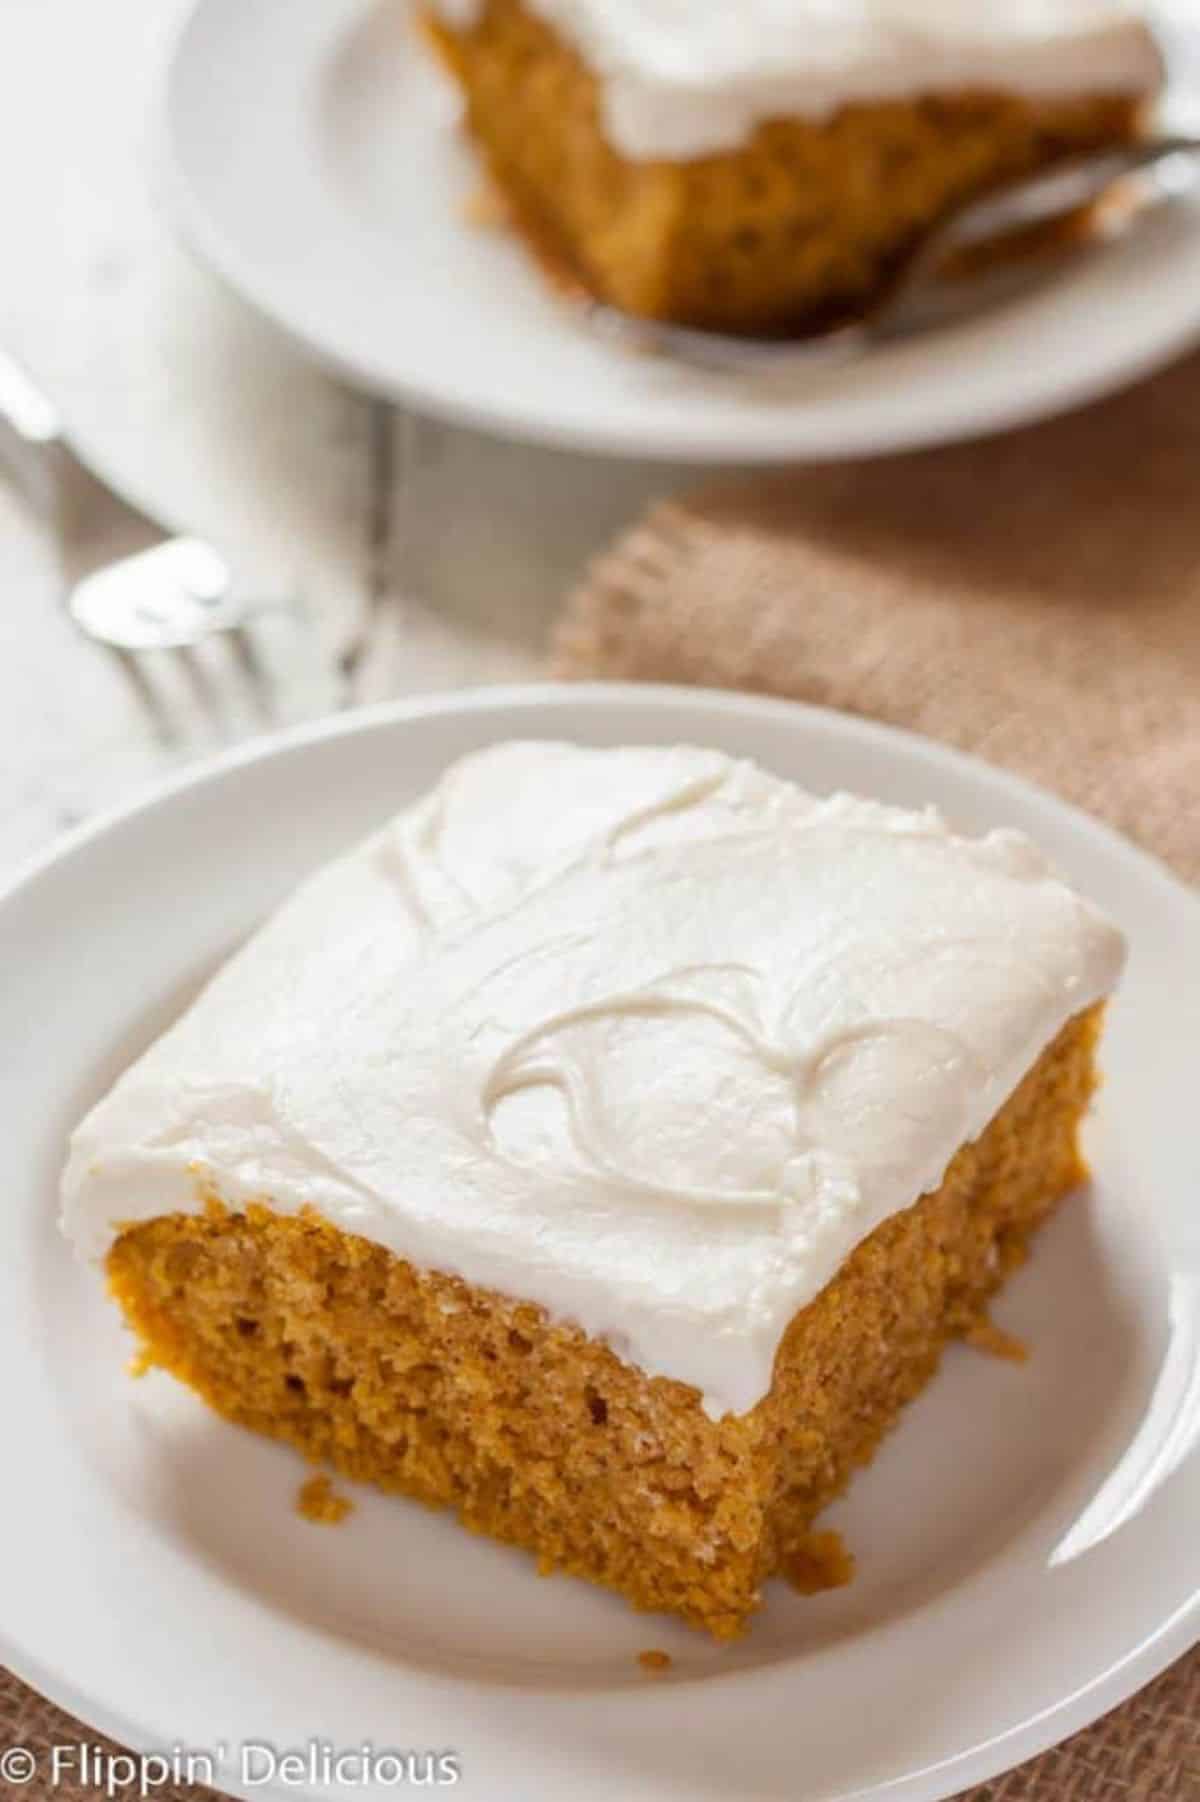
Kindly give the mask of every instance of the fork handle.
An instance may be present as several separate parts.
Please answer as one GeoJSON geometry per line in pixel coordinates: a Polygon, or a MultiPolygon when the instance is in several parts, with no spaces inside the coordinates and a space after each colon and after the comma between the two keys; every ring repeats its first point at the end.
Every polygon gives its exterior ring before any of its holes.
{"type": "Polygon", "coordinates": [[[1045,224],[1098,201],[1121,180],[1160,167],[1173,158],[1196,157],[1200,150],[1200,138],[1174,134],[1137,141],[1127,145],[1073,159],[971,204],[949,221],[944,233],[935,233],[930,245],[959,249],[1001,237],[1008,231],[1045,224]]]}
{"type": "Polygon", "coordinates": [[[58,520],[70,480],[75,477],[81,466],[66,441],[63,423],[55,406],[23,364],[10,353],[0,348],[0,465],[15,481],[25,496],[44,516],[58,520]]]}

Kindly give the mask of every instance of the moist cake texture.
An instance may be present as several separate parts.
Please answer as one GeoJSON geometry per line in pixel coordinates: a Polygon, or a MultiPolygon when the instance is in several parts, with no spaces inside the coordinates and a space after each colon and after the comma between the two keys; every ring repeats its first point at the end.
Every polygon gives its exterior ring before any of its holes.
{"type": "Polygon", "coordinates": [[[607,751],[518,743],[465,759],[425,800],[299,890],[78,1128],[64,1182],[64,1226],[81,1251],[100,1260],[147,1357],[189,1383],[222,1413],[345,1473],[458,1511],[465,1524],[726,1638],[742,1629],[773,1572],[802,1580],[834,1549],[812,1523],[932,1373],[946,1339],[973,1331],[1039,1222],[1081,1177],[1077,1130],[1091,1090],[1101,1003],[1120,973],[1121,936],[1015,833],[959,838],[938,818],[838,796],[822,802],[748,765],[693,748],[607,751]]]}
{"type": "Polygon", "coordinates": [[[595,295],[630,313],[734,331],[783,331],[862,304],[879,290],[897,261],[947,210],[998,184],[1135,135],[1164,75],[1161,55],[1139,7],[1110,0],[1020,0],[1002,7],[941,0],[744,0],[736,7],[673,0],[431,0],[426,20],[464,95],[468,127],[516,221],[548,259],[595,295]]]}

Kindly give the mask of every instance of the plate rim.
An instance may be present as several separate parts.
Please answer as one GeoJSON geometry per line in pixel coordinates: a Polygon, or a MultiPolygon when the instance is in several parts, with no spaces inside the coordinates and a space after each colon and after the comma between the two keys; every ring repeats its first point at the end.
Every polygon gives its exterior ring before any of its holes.
{"type": "MultiPolygon", "coordinates": [[[[241,767],[280,758],[327,743],[429,718],[494,712],[501,721],[514,710],[558,705],[564,711],[564,728],[573,706],[585,713],[631,702],[652,717],[697,710],[732,716],[764,716],[781,724],[802,716],[816,732],[833,729],[881,752],[900,741],[921,756],[945,763],[994,794],[1029,798],[1064,814],[1153,885],[1164,887],[1173,903],[1182,902],[1200,931],[1200,894],[1157,858],[1103,821],[1028,779],[922,734],[856,715],[787,699],[681,685],[604,682],[569,684],[549,680],[444,691],[402,698],[300,724],[206,758],[61,835],[19,867],[0,889],[0,912],[47,873],[126,824],[170,807],[180,795],[225,779],[241,767]]],[[[1200,1584],[1151,1635],[1075,1691],[1000,1734],[947,1759],[864,1790],[831,1792],[827,1802],[852,1802],[856,1795],[877,1802],[922,1802],[956,1793],[963,1785],[984,1782],[1054,1746],[1127,1700],[1200,1640],[1200,1584]]],[[[135,1749],[151,1750],[151,1740],[122,1711],[96,1705],[89,1695],[30,1657],[0,1628],[0,1656],[13,1672],[55,1703],[135,1749]]],[[[221,1776],[231,1795],[270,1797],[275,1802],[298,1791],[270,1786],[243,1788],[221,1776]]],[[[449,1675],[439,1680],[463,1694],[483,1683],[489,1688],[504,1688],[493,1680],[449,1675]]],[[[649,1689],[629,1692],[633,1705],[652,1695],[649,1689]]],[[[753,1681],[754,1671],[729,1675],[753,1681]]]]}
{"type": "MultiPolygon", "coordinates": [[[[176,31],[153,105],[150,138],[159,194],[184,246],[216,275],[228,291],[250,305],[304,355],[365,393],[379,395],[433,418],[504,440],[597,456],[710,467],[731,463],[763,467],[814,460],[836,462],[975,441],[1076,411],[1139,382],[1188,352],[1200,339],[1200,287],[1195,306],[1152,339],[1047,383],[1033,395],[995,395],[977,412],[944,420],[937,411],[873,431],[862,429],[818,446],[803,432],[795,440],[776,441],[739,425],[722,442],[694,442],[684,421],[670,428],[660,419],[646,438],[635,425],[559,423],[527,413],[514,417],[501,404],[448,395],[416,374],[403,380],[370,353],[352,354],[326,341],[283,304],[239,250],[186,171],[174,132],[176,90],[199,21],[224,0],[193,0],[176,31]]],[[[1184,196],[1178,204],[1193,207],[1200,233],[1200,200],[1184,196]]]]}
{"type": "Polygon", "coordinates": [[[143,784],[128,798],[57,834],[48,844],[19,861],[0,886],[0,908],[48,868],[128,820],[237,768],[285,755],[301,747],[386,727],[404,720],[525,707],[559,696],[583,700],[584,705],[645,699],[668,709],[693,703],[731,713],[755,711],[783,719],[800,713],[818,726],[836,721],[838,729],[882,746],[898,740],[948,761],[961,772],[1006,792],[1065,810],[1077,825],[1100,835],[1117,854],[1138,860],[1145,874],[1200,910],[1200,891],[1177,874],[1163,859],[1101,818],[1037,781],[928,734],[857,713],[797,699],[711,685],[627,680],[567,680],[550,678],[448,687],[346,708],[267,732],[204,756],[178,770],[143,784]]]}

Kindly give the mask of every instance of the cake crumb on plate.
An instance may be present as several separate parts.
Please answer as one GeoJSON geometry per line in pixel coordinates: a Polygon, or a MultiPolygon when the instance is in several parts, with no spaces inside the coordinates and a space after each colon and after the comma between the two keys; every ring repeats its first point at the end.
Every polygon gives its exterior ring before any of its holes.
{"type": "Polygon", "coordinates": [[[658,1649],[650,1649],[640,1652],[637,1656],[637,1661],[643,1670],[652,1674],[664,1673],[670,1669],[673,1661],[668,1653],[658,1649]]]}
{"type": "Polygon", "coordinates": [[[352,1500],[335,1492],[328,1474],[320,1473],[312,1477],[301,1486],[296,1499],[296,1510],[306,1519],[315,1524],[337,1525],[353,1511],[354,1505],[352,1500]]]}
{"type": "Polygon", "coordinates": [[[964,1334],[967,1345],[992,1357],[1019,1364],[1027,1362],[1030,1355],[1030,1348],[1023,1340],[1001,1328],[985,1315],[964,1334]]]}
{"type": "Polygon", "coordinates": [[[840,1533],[830,1530],[807,1533],[789,1549],[781,1570],[789,1584],[801,1594],[809,1595],[844,1586],[853,1579],[856,1561],[847,1548],[840,1533]]]}

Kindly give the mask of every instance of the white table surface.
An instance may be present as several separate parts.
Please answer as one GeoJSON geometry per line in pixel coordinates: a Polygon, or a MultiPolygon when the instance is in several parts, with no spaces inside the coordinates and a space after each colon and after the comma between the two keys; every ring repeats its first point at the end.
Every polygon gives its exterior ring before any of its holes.
{"type": "MultiPolygon", "coordinates": [[[[58,403],[79,443],[145,508],[213,538],[264,586],[296,597],[261,647],[273,676],[266,718],[223,646],[199,659],[208,699],[169,657],[147,660],[143,673],[160,705],[155,713],[116,658],[82,641],[62,612],[64,574],[80,557],[0,479],[0,877],[68,825],[143,788],[183,761],[246,733],[349,701],[537,674],[549,622],[562,595],[592,554],[651,498],[688,480],[687,472],[523,448],[395,414],[307,364],[178,247],[156,193],[151,109],[164,56],[189,0],[4,0],[0,10],[0,209],[3,226],[0,341],[28,362],[58,403]],[[349,685],[337,677],[339,657],[366,638],[349,685]]],[[[89,557],[106,530],[102,511],[87,534],[89,557]]]]}

